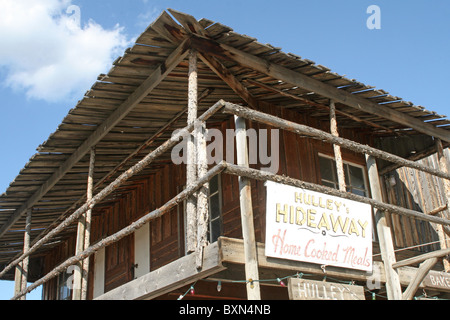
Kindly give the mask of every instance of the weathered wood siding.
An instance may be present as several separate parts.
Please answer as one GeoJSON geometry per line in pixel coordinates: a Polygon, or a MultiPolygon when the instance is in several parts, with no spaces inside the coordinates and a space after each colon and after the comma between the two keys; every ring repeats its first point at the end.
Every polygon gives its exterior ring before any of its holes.
{"type": "MultiPolygon", "coordinates": [[[[388,202],[421,212],[427,213],[439,207],[445,206],[446,203],[444,185],[442,179],[410,168],[402,167],[385,176],[384,185],[388,202]]],[[[389,220],[393,234],[394,244],[397,248],[402,248],[421,245],[439,240],[436,230],[437,226],[426,222],[397,215],[391,214],[389,220]]],[[[430,167],[438,169],[439,165],[437,155],[435,154],[419,161],[430,167]]],[[[440,249],[439,243],[428,245],[415,248],[415,250],[424,251],[430,251],[440,249]]],[[[448,219],[450,218],[449,211],[445,210],[439,214],[448,219]]],[[[450,159],[449,149],[445,150],[446,159],[450,159]]]]}

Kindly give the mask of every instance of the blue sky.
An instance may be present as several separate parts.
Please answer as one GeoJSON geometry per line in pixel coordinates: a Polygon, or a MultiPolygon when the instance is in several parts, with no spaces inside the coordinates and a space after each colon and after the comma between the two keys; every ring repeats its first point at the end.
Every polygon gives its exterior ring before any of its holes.
{"type": "MultiPolygon", "coordinates": [[[[95,81],[98,74],[108,72],[112,62],[167,7],[188,13],[199,19],[203,17],[229,26],[237,32],[257,38],[261,42],[270,44],[314,61],[340,74],[386,91],[440,114],[449,115],[448,99],[449,85],[446,73],[450,71],[450,2],[446,0],[415,1],[348,0],[344,1],[326,0],[307,1],[297,0],[259,1],[173,0],[0,0],[0,108],[0,193],[4,192],[39,146],[57,127],[63,118],[95,81]],[[378,5],[381,11],[381,29],[369,30],[365,24],[370,15],[366,11],[370,5],[378,5]]],[[[0,299],[11,298],[12,285],[0,282],[0,299]]],[[[37,289],[35,297],[40,295],[37,289]]]]}

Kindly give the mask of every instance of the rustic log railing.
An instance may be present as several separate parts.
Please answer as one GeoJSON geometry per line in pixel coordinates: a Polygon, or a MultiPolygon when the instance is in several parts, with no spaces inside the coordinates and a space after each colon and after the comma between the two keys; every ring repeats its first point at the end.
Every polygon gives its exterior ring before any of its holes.
{"type": "Polygon", "coordinates": [[[53,278],[65,270],[70,266],[75,264],[87,258],[102,248],[112,244],[131,234],[143,226],[150,221],[155,219],[161,216],[165,213],[181,203],[197,191],[206,183],[211,179],[222,171],[223,171],[226,165],[225,163],[220,163],[208,171],[205,175],[198,179],[195,183],[188,186],[176,196],[159,208],[150,212],[128,226],[113,234],[103,239],[76,255],[66,260],[40,279],[35,282],[24,290],[15,295],[12,299],[13,300],[17,299],[53,278]]]}
{"type": "MultiPolygon", "coordinates": [[[[145,157],[135,165],[121,174],[118,178],[94,196],[51,231],[13,261],[0,272],[0,278],[9,270],[20,263],[53,237],[70,225],[131,177],[141,171],[156,159],[176,145],[183,136],[191,134],[197,126],[202,128],[205,121],[221,109],[225,112],[250,120],[267,124],[273,127],[324,140],[330,143],[358,152],[426,172],[444,179],[450,180],[449,174],[371,147],[357,143],[317,129],[296,123],[220,100],[195,120],[145,157]]],[[[188,183],[185,189],[161,207],[149,213],[130,225],[90,246],[62,263],[43,277],[17,293],[12,299],[18,299],[59,274],[70,266],[80,262],[102,248],[118,241],[138,229],[151,220],[160,216],[192,195],[205,185],[214,176],[222,172],[250,179],[274,181],[280,183],[304,188],[361,202],[370,204],[373,208],[422,220],[439,224],[443,226],[450,226],[450,220],[424,214],[416,211],[385,203],[377,199],[368,198],[332,188],[287,177],[260,170],[252,169],[246,166],[230,164],[222,161],[204,174],[197,178],[195,182],[188,183]]]]}
{"type": "Polygon", "coordinates": [[[319,139],[359,153],[370,155],[380,159],[399,164],[402,166],[413,168],[445,179],[450,180],[450,174],[437,169],[431,168],[420,163],[405,159],[399,156],[365,145],[343,138],[336,136],[324,131],[305,125],[300,124],[290,121],[258,111],[234,104],[226,102],[224,108],[225,113],[233,114],[247,119],[269,125],[274,127],[310,137],[315,139],[319,139]]]}
{"type": "Polygon", "coordinates": [[[374,199],[339,190],[329,187],[296,179],[282,175],[277,175],[271,172],[248,168],[243,167],[228,163],[225,172],[233,175],[246,177],[257,180],[270,181],[306,189],[322,193],[368,204],[375,208],[417,219],[425,221],[432,222],[444,225],[450,225],[450,220],[432,216],[429,216],[420,212],[394,205],[385,203],[374,199]]]}
{"type": "Polygon", "coordinates": [[[138,173],[160,156],[169,150],[181,140],[183,136],[189,135],[194,129],[198,125],[205,121],[223,107],[224,101],[221,100],[214,105],[202,114],[194,123],[190,124],[178,132],[160,146],[151,152],[135,165],[124,172],[115,180],[102,190],[73,213],[45,236],[37,242],[20,256],[5,267],[0,273],[0,278],[4,276],[10,269],[18,264],[25,258],[29,256],[56,235],[75,222],[88,210],[93,208],[98,203],[134,175],[138,173]]]}

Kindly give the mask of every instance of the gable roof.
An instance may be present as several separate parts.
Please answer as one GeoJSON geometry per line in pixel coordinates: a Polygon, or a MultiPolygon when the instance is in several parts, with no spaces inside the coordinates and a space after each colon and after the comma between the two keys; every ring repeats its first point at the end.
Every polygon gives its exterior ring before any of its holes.
{"type": "MultiPolygon", "coordinates": [[[[108,73],[100,75],[97,81],[63,120],[55,132],[37,148],[37,152],[29,161],[4,193],[0,197],[0,263],[9,261],[22,250],[23,234],[26,209],[33,207],[32,240],[46,232],[81,205],[85,198],[90,148],[96,147],[95,185],[100,189],[119,175],[119,170],[135,164],[148,150],[166,140],[175,128],[185,126],[186,120],[188,63],[186,57],[191,46],[199,51],[199,114],[221,99],[232,102],[253,105],[263,102],[281,105],[325,119],[329,117],[328,107],[330,96],[336,101],[340,127],[357,128],[370,131],[375,135],[385,136],[412,135],[420,133],[450,142],[450,121],[442,116],[381,90],[337,74],[325,67],[291,53],[285,53],[273,45],[259,43],[256,39],[236,33],[231,28],[207,19],[198,20],[186,14],[169,9],[161,14],[123,55],[116,60],[108,73]]],[[[64,232],[54,238],[54,243],[64,237],[64,232]]],[[[145,174],[157,169],[157,164],[146,170],[145,174]]],[[[215,115],[216,120],[226,119],[226,115],[215,115]]],[[[123,188],[133,186],[131,180],[123,188]]]]}

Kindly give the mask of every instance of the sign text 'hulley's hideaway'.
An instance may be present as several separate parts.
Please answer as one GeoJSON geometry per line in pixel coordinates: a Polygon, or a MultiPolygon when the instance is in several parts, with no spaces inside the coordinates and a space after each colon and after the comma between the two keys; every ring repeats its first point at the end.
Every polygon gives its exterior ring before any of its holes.
{"type": "Polygon", "coordinates": [[[299,188],[267,181],[266,234],[266,256],[313,263],[368,271],[372,271],[372,221],[371,206],[366,204],[299,188]]]}

